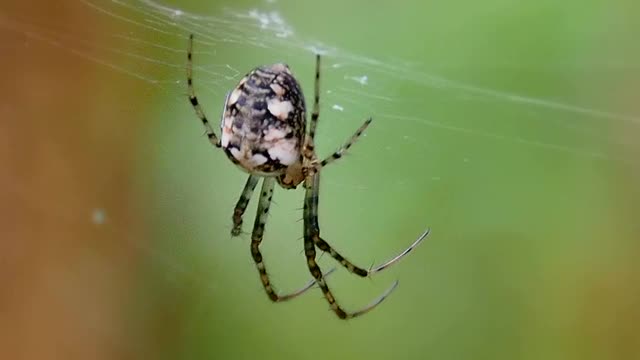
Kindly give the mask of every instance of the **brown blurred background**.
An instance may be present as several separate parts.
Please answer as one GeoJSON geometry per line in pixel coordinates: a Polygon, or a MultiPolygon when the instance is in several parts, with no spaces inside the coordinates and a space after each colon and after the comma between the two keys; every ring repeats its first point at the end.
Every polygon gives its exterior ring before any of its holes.
{"type": "Polygon", "coordinates": [[[130,352],[122,333],[123,303],[131,285],[128,275],[135,270],[138,257],[131,246],[122,246],[127,238],[116,236],[120,230],[109,223],[126,227],[127,236],[141,236],[140,219],[130,203],[132,146],[142,122],[136,121],[137,107],[125,105],[139,90],[113,72],[96,71],[96,65],[39,37],[42,33],[38,27],[74,29],[94,41],[106,41],[104,26],[88,7],[77,1],[49,2],[6,2],[0,5],[0,67],[4,70],[0,87],[0,242],[0,359],[104,359],[125,358],[130,352]],[[119,91],[105,91],[105,82],[119,91]]]}

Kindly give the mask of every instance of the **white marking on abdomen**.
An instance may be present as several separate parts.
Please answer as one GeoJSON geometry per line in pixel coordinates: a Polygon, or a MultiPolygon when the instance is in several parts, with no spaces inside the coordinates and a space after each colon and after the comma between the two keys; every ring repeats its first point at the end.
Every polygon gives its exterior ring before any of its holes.
{"type": "Polygon", "coordinates": [[[289,114],[293,109],[293,106],[290,101],[281,101],[277,99],[271,99],[267,100],[268,109],[275,117],[281,120],[285,120],[288,118],[289,114]]]}
{"type": "Polygon", "coordinates": [[[299,152],[296,147],[297,143],[296,139],[281,139],[273,144],[273,146],[268,149],[269,156],[273,159],[277,159],[282,164],[287,166],[291,165],[297,161],[299,157],[299,152]]]}

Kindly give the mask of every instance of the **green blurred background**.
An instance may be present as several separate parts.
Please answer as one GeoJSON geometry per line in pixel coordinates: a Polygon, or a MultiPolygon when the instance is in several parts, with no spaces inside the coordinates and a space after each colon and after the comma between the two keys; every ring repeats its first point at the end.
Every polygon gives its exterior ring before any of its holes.
{"type": "MultiPolygon", "coordinates": [[[[640,220],[640,107],[636,99],[640,86],[640,5],[633,1],[483,1],[424,2],[173,1],[160,4],[135,1],[68,1],[58,6],[7,4],[0,6],[1,66],[14,70],[2,86],[4,155],[9,170],[2,178],[5,227],[2,303],[5,307],[2,358],[315,359],[337,358],[374,359],[404,358],[463,359],[640,359],[640,220]],[[401,285],[386,302],[367,315],[346,323],[334,317],[318,289],[284,304],[271,304],[263,291],[249,251],[249,235],[231,239],[230,215],[247,177],[208,143],[186,97],[184,65],[187,35],[195,32],[195,88],[208,116],[216,123],[226,94],[252,66],[287,61],[311,98],[314,48],[323,51],[321,115],[317,140],[320,154],[330,154],[370,115],[375,122],[347,157],[324,171],[320,199],[320,224],[323,237],[350,259],[364,267],[384,261],[409,245],[427,226],[433,230],[428,240],[399,264],[367,281],[339,269],[328,281],[340,303],[352,311],[365,305],[398,279],[401,285]]],[[[310,280],[302,250],[302,192],[277,189],[262,249],[273,284],[284,293],[310,280]]],[[[256,203],[255,196],[245,219],[245,232],[250,232],[256,203]]],[[[319,262],[326,271],[336,265],[328,255],[319,262]]]]}

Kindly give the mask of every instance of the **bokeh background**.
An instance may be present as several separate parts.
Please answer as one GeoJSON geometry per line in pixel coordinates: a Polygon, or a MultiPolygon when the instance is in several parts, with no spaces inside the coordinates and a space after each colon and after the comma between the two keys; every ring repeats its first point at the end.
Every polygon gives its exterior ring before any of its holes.
{"type": "MultiPolygon", "coordinates": [[[[634,1],[542,1],[523,3],[503,0],[434,2],[342,1],[208,1],[68,0],[60,2],[3,2],[0,6],[0,165],[0,359],[327,359],[433,358],[438,359],[640,359],[640,141],[640,41],[640,5],[634,1]],[[313,51],[323,51],[322,112],[318,138],[320,153],[330,154],[369,115],[375,122],[349,155],[323,173],[320,219],[323,236],[356,263],[368,266],[390,257],[410,244],[427,226],[433,230],[428,240],[399,264],[367,281],[351,276],[342,268],[328,280],[340,303],[351,310],[363,306],[399,278],[398,290],[375,311],[347,323],[334,318],[318,289],[285,304],[271,304],[265,296],[249,252],[249,236],[230,238],[230,215],[246,177],[208,143],[186,97],[184,74],[186,39],[190,32],[196,33],[196,88],[210,118],[218,118],[225,94],[252,66],[285,60],[297,74],[308,97],[312,94],[313,51]]],[[[277,190],[262,250],[274,284],[283,291],[293,290],[309,279],[302,250],[301,191],[277,190]]],[[[253,220],[255,198],[244,222],[247,233],[253,220]]],[[[325,255],[320,264],[327,270],[336,265],[325,255]]]]}

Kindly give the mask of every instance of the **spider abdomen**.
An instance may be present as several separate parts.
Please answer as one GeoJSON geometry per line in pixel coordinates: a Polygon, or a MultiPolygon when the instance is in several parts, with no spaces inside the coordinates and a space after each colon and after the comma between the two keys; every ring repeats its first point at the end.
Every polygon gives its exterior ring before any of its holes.
{"type": "Polygon", "coordinates": [[[305,106],[303,94],[298,83],[286,65],[282,64],[275,64],[254,69],[242,79],[226,99],[221,127],[221,145],[230,160],[249,173],[265,176],[275,176],[283,174],[288,167],[300,161],[300,153],[305,131],[305,106]]]}

